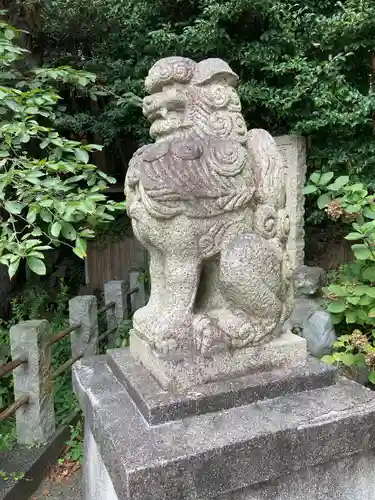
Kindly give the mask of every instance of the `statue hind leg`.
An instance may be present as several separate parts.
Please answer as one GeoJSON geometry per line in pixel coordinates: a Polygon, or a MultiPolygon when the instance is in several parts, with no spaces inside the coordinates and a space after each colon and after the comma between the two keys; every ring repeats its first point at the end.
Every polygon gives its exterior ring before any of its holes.
{"type": "Polygon", "coordinates": [[[220,262],[219,287],[225,302],[225,307],[214,308],[196,318],[194,324],[196,332],[197,344],[207,350],[214,345],[223,343],[236,347],[243,347],[248,345],[260,343],[265,337],[273,337],[279,333],[280,320],[283,310],[283,304],[280,298],[282,283],[281,262],[268,241],[258,235],[251,233],[235,237],[222,252],[220,262]],[[207,319],[209,319],[212,331],[208,328],[207,319]]]}

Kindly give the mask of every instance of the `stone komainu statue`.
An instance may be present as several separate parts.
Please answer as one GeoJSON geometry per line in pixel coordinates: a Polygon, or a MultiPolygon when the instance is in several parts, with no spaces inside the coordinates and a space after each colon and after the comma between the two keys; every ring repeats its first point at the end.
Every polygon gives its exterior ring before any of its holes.
{"type": "Polygon", "coordinates": [[[157,351],[162,353],[197,350],[203,354],[216,349],[243,347],[269,340],[278,335],[282,325],[290,313],[292,294],[290,283],[291,270],[286,249],[289,221],[286,211],[286,190],[283,164],[275,141],[266,131],[257,129],[248,132],[241,111],[240,101],[234,87],[238,77],[223,60],[208,59],[198,63],[183,57],[171,57],[159,61],[152,67],[146,80],[146,88],[150,95],[144,99],[144,114],[152,122],[150,133],[156,142],[138,149],[130,163],[125,184],[128,212],[131,218],[135,235],[148,250],[150,258],[151,292],[149,303],[134,314],[134,329],[157,351]]]}

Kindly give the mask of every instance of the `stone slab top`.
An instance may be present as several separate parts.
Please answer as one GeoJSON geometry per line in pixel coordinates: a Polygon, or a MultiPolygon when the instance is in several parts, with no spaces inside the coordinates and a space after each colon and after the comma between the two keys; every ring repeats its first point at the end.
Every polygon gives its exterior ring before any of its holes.
{"type": "Polygon", "coordinates": [[[335,385],[258,402],[213,413],[208,413],[158,425],[149,425],[125,388],[118,380],[108,366],[105,357],[97,357],[77,363],[73,369],[75,390],[85,412],[86,422],[94,436],[119,498],[139,500],[212,498],[216,495],[279,477],[288,472],[373,449],[375,444],[375,396],[373,392],[347,379],[340,378],[335,385]]]}
{"type": "Polygon", "coordinates": [[[294,367],[287,366],[270,371],[247,375],[243,377],[200,385],[180,392],[171,392],[163,389],[146,368],[139,363],[133,358],[128,349],[115,349],[107,351],[107,363],[120,383],[125,387],[150,425],[176,420],[190,416],[213,412],[253,403],[261,400],[331,385],[336,381],[337,369],[310,357],[305,365],[298,365],[294,367]]]}

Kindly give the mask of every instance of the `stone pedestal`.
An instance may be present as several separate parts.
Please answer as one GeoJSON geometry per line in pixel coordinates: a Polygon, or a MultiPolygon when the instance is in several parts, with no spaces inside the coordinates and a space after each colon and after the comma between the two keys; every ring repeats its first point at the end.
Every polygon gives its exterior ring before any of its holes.
{"type": "Polygon", "coordinates": [[[110,350],[107,355],[83,361],[74,368],[75,389],[85,413],[86,424],[85,443],[86,449],[85,464],[86,500],[371,500],[375,500],[375,490],[372,479],[375,462],[375,393],[338,375],[334,369],[311,358],[295,367],[290,364],[272,370],[205,384],[176,392],[164,390],[152,375],[125,350],[110,350]]]}

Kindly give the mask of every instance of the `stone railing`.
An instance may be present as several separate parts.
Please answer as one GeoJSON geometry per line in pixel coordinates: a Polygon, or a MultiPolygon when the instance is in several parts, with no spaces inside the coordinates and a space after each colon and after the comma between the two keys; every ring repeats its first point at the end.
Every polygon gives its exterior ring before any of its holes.
{"type": "Polygon", "coordinates": [[[10,338],[12,361],[0,367],[0,378],[13,371],[14,387],[14,403],[0,413],[0,423],[15,414],[17,439],[18,444],[26,445],[47,443],[55,431],[55,418],[53,400],[53,381],[74,364],[85,357],[98,354],[99,344],[105,341],[107,347],[113,347],[118,336],[120,324],[146,303],[145,285],[140,281],[138,272],[131,272],[128,283],[124,281],[109,281],[105,283],[104,290],[105,305],[99,309],[96,296],[76,296],[69,301],[69,328],[51,335],[49,322],[45,320],[29,320],[13,326],[10,330],[10,338]],[[71,340],[71,357],[53,373],[51,366],[51,347],[69,335],[71,340]],[[106,316],[106,331],[99,333],[99,318],[102,314],[106,316]]]}

